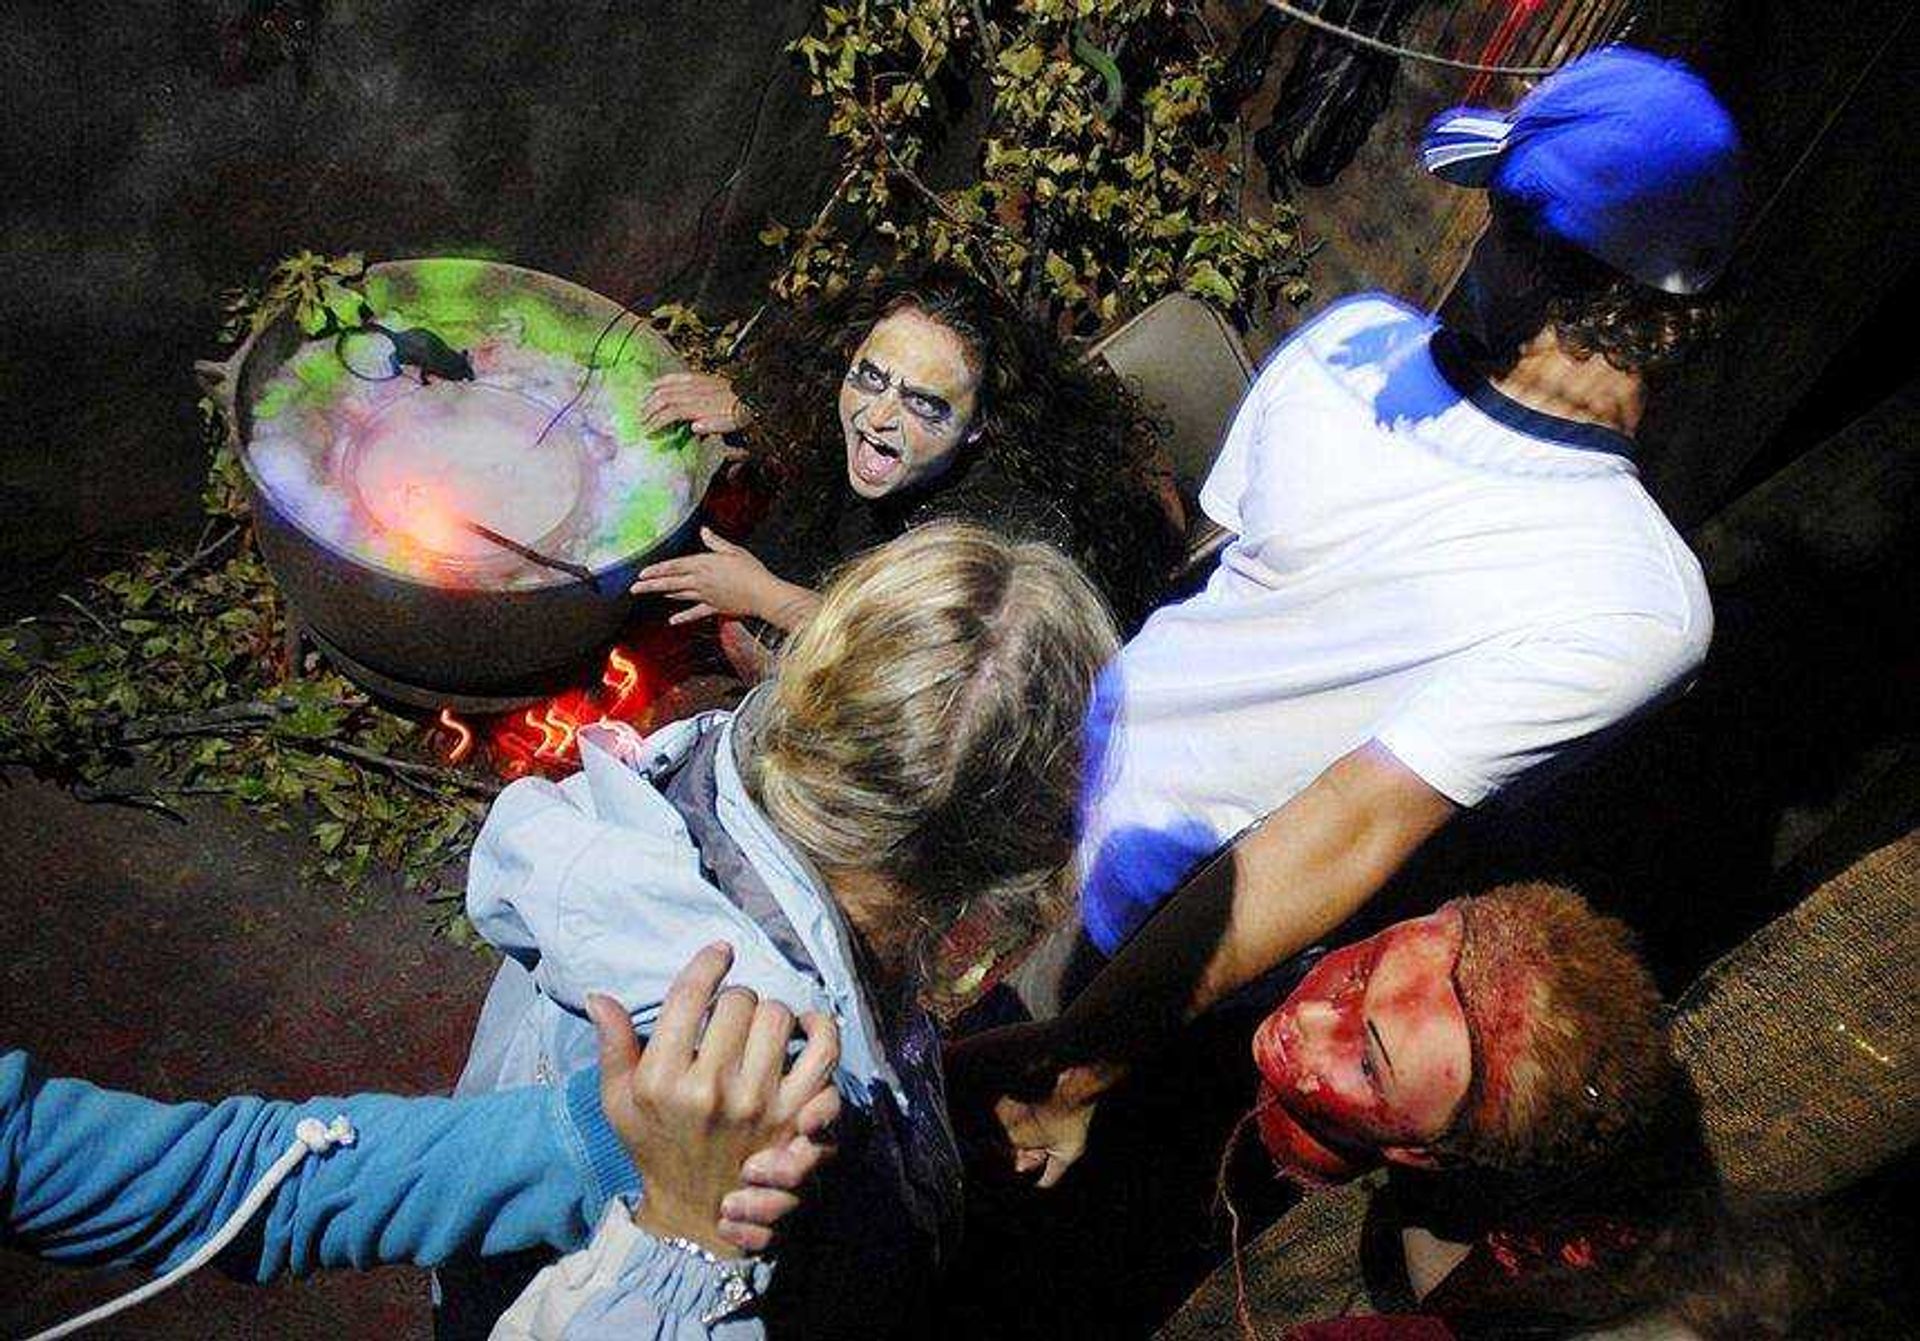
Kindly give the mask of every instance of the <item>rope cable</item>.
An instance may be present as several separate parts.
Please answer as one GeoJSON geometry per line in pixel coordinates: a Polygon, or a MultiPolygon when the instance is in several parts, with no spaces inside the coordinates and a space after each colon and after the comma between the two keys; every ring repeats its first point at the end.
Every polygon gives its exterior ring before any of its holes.
{"type": "Polygon", "coordinates": [[[1374,51],[1400,58],[1477,73],[1522,78],[1542,77],[1554,72],[1555,66],[1515,66],[1487,65],[1458,60],[1384,41],[1376,37],[1356,31],[1298,7],[1289,0],[1264,0],[1268,6],[1291,18],[1374,51]]]}
{"type": "Polygon", "coordinates": [[[329,1124],[309,1116],[297,1124],[293,1141],[269,1168],[265,1171],[215,1234],[169,1272],[86,1313],[31,1336],[26,1341],[56,1341],[95,1324],[162,1293],[218,1256],[238,1235],[285,1180],[309,1154],[322,1154],[339,1144],[353,1144],[357,1135],[345,1115],[339,1115],[329,1124]]]}

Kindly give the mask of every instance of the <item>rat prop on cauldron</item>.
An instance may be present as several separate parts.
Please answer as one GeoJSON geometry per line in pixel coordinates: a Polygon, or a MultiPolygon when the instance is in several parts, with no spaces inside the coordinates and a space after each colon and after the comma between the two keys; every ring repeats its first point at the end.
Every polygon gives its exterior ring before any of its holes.
{"type": "Polygon", "coordinates": [[[376,321],[372,309],[363,302],[360,311],[360,325],[340,329],[335,338],[335,353],[349,373],[364,380],[381,381],[401,376],[407,366],[415,369],[423,386],[432,378],[448,381],[473,381],[475,373],[468,353],[453,348],[433,331],[420,327],[393,330],[376,321]],[[385,376],[374,376],[356,368],[346,354],[348,338],[360,335],[382,336],[391,344],[385,376]]]}

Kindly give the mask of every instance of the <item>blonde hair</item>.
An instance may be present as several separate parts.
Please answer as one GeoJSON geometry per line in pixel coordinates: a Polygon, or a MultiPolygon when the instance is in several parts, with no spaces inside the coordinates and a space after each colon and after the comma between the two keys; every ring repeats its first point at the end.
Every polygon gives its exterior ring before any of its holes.
{"type": "Polygon", "coordinates": [[[1015,544],[975,525],[940,523],[923,526],[844,565],[827,587],[820,608],[785,648],[756,734],[748,781],[767,816],[819,867],[869,871],[887,878],[902,894],[903,927],[921,952],[971,907],[1036,934],[1053,921],[1075,839],[1075,806],[1082,764],[1081,726],[1097,673],[1118,648],[1113,622],[1102,601],[1072,562],[1043,544],[1015,544]]]}

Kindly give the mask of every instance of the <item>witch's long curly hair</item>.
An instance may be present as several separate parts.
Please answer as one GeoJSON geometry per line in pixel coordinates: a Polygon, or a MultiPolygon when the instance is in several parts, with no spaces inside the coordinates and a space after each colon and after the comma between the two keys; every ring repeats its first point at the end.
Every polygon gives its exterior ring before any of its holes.
{"type": "Polygon", "coordinates": [[[834,520],[854,496],[847,484],[837,393],[856,350],[878,320],[901,310],[915,310],[959,335],[982,379],[974,421],[981,434],[963,449],[962,472],[987,468],[1062,516],[1070,550],[1130,629],[1156,604],[1179,549],[1179,537],[1153,489],[1157,443],[1153,423],[1116,376],[1080,361],[996,294],[949,266],[928,265],[868,279],[833,297],[774,312],[732,375],[736,391],[754,414],[746,438],[763,480],[783,495],[786,515],[801,542],[829,549],[834,520]]]}

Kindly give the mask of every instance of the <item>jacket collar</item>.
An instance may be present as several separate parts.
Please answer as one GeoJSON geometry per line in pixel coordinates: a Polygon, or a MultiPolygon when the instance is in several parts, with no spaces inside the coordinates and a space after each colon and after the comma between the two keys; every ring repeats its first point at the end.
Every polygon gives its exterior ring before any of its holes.
{"type": "Polygon", "coordinates": [[[912,1115],[910,1097],[891,1059],[877,1012],[856,970],[851,930],[817,870],[781,836],[748,794],[737,754],[751,732],[749,723],[762,691],[756,690],[736,713],[709,712],[668,725],[643,738],[625,723],[605,722],[581,729],[581,764],[588,777],[598,818],[612,823],[653,827],[664,819],[678,827],[681,821],[652,781],[678,767],[708,731],[723,733],[715,754],[716,808],[720,821],[758,872],[810,958],[840,1022],[841,1070],[884,1083],[903,1115],[912,1115]]]}
{"type": "Polygon", "coordinates": [[[910,1098],[893,1065],[879,1021],[881,1017],[857,971],[851,929],[815,867],[783,838],[749,796],[739,765],[738,751],[751,738],[751,719],[763,690],[758,690],[719,728],[723,734],[715,760],[718,811],[722,822],[762,874],[771,892],[821,972],[843,1022],[841,1045],[843,1062],[886,1083],[902,1113],[911,1115],[910,1098]]]}

